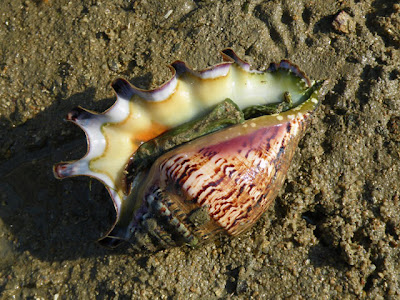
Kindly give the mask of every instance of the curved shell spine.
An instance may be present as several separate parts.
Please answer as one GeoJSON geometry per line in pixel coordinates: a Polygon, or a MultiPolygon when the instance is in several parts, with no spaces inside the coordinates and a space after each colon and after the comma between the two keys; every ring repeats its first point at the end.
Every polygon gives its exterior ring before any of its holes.
{"type": "MultiPolygon", "coordinates": [[[[155,242],[168,246],[183,243],[196,244],[198,240],[206,240],[218,230],[233,235],[240,233],[254,222],[274,198],[282,182],[299,137],[304,130],[305,121],[318,104],[318,88],[295,66],[286,61],[271,65],[266,72],[254,71],[231,50],[223,50],[224,62],[203,71],[192,71],[180,60],[171,65],[173,76],[168,82],[156,89],[147,91],[133,87],[124,79],[117,79],[112,85],[117,95],[117,102],[103,114],[97,114],[77,107],[66,118],[79,126],[87,133],[88,153],[78,161],[61,163],[53,166],[56,178],[84,175],[96,178],[104,183],[112,197],[117,214],[115,225],[103,241],[109,245],[118,244],[118,240],[132,239],[150,249],[155,242]],[[128,192],[124,183],[126,175],[126,164],[141,144],[176,126],[191,120],[227,98],[231,99],[242,109],[255,105],[282,102],[289,93],[295,107],[291,110],[275,115],[259,117],[227,129],[219,131],[181,146],[159,158],[146,176],[146,187],[128,192]],[[167,168],[168,157],[179,151],[186,157],[190,154],[190,163],[184,167],[193,169],[203,160],[213,162],[212,158],[194,149],[194,144],[198,149],[215,146],[229,156],[224,160],[235,159],[243,165],[233,167],[235,179],[247,176],[242,189],[235,191],[234,184],[230,184],[230,211],[236,209],[236,215],[231,213],[232,224],[227,221],[224,212],[228,203],[210,204],[214,198],[227,199],[227,195],[218,195],[216,181],[208,182],[215,187],[213,197],[204,197],[194,187],[188,188],[192,178],[167,168]],[[254,142],[243,142],[238,149],[239,156],[235,157],[226,151],[223,141],[228,144],[244,138],[254,142]],[[272,142],[255,143],[251,133],[256,129],[262,130],[254,134],[272,142]],[[248,151],[253,160],[246,162],[241,161],[242,151],[248,151]],[[205,216],[208,221],[201,222],[193,221],[197,215],[205,216]],[[170,193],[171,187],[183,184],[181,190],[175,188],[174,193],[170,193]],[[255,151],[263,152],[262,158],[250,154],[255,151]],[[167,172],[181,175],[178,177],[166,176],[167,172]],[[268,178],[269,183],[264,185],[262,178],[268,178]],[[260,184],[251,183],[251,178],[260,182],[260,184]],[[276,128],[283,128],[290,125],[290,130],[276,128]],[[213,217],[207,219],[207,212],[213,217]],[[252,200],[246,203],[245,197],[252,200]],[[183,200],[177,200],[181,195],[183,200]]],[[[226,168],[215,176],[230,176],[226,168]]],[[[215,171],[218,166],[216,161],[211,170],[215,171]]],[[[203,187],[207,185],[207,181],[202,180],[203,187]]],[[[225,179],[221,179],[220,184],[225,183],[225,179]]]]}

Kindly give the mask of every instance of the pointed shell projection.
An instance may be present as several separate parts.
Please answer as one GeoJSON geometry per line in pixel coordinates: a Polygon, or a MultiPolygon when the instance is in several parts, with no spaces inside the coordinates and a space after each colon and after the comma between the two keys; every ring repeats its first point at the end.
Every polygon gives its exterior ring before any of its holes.
{"type": "Polygon", "coordinates": [[[106,186],[113,200],[116,211],[116,221],[114,226],[100,242],[109,246],[115,246],[125,239],[138,249],[155,250],[184,244],[195,246],[222,234],[236,236],[252,226],[274,200],[282,184],[299,140],[304,132],[307,122],[319,103],[318,95],[323,82],[311,82],[298,67],[284,60],[277,64],[271,64],[266,72],[254,71],[231,50],[222,51],[224,62],[202,71],[193,71],[180,61],[175,62],[170,66],[174,76],[167,82],[154,90],[142,90],[132,86],[124,79],[117,79],[112,85],[117,95],[117,100],[111,108],[100,115],[78,107],[68,114],[67,119],[80,126],[86,132],[88,147],[87,155],[77,161],[60,163],[54,166],[54,173],[57,178],[84,175],[96,178],[106,186]]]}

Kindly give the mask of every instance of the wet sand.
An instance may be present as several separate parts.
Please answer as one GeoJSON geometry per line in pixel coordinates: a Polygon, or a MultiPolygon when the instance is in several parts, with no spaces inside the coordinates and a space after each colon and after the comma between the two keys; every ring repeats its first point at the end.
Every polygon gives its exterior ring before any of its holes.
{"type": "Polygon", "coordinates": [[[229,298],[296,299],[400,298],[400,293],[400,23],[400,4],[393,1],[191,1],[187,0],[147,1],[62,1],[2,0],[0,11],[0,298],[73,299],[225,299],[229,298]],[[271,208],[250,231],[234,239],[221,238],[198,249],[176,248],[152,254],[134,254],[127,245],[112,251],[101,247],[95,242],[113,223],[114,209],[107,193],[100,183],[85,177],[57,181],[52,174],[52,165],[62,160],[77,159],[86,152],[85,136],[79,128],[62,120],[69,110],[78,105],[99,112],[111,106],[115,99],[110,83],[120,76],[143,88],[153,88],[167,80],[170,75],[167,64],[179,58],[196,69],[203,69],[221,61],[219,50],[231,47],[256,70],[266,69],[271,62],[289,58],[313,79],[329,79],[326,96],[297,150],[282,191],[271,208]]]}

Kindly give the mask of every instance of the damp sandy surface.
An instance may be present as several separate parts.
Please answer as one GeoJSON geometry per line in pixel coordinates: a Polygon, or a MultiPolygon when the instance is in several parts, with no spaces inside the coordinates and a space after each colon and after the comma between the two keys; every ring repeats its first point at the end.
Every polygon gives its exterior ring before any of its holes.
{"type": "Polygon", "coordinates": [[[362,1],[191,1],[187,0],[147,1],[112,1],[2,0],[0,7],[0,298],[63,299],[225,299],[229,298],[298,299],[335,298],[395,299],[400,297],[400,37],[400,4],[395,1],[372,0],[362,1]],[[122,76],[141,88],[151,88],[167,80],[170,74],[166,64],[180,58],[198,70],[221,61],[218,51],[230,46],[255,69],[265,70],[270,62],[288,59],[299,65],[312,79],[329,79],[328,91],[308,131],[300,143],[285,184],[275,204],[249,232],[235,239],[221,239],[197,249],[179,248],[151,254],[132,254],[128,246],[113,250],[103,249],[94,242],[110,227],[114,217],[112,204],[102,185],[86,178],[54,180],[51,167],[57,161],[80,158],[86,150],[84,135],[78,128],[62,121],[67,112],[78,105],[97,111],[107,109],[115,99],[109,82],[122,76]]]}

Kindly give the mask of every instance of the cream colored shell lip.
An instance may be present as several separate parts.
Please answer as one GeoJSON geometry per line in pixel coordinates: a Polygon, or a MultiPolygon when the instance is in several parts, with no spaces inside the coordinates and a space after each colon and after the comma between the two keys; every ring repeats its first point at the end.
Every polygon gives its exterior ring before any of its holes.
{"type": "MultiPolygon", "coordinates": [[[[254,105],[281,102],[283,93],[290,92],[294,105],[299,104],[305,91],[313,84],[299,68],[288,61],[283,59],[280,63],[272,63],[265,72],[250,70],[250,65],[239,58],[232,49],[226,49],[222,51],[223,62],[201,71],[195,71],[191,69],[182,61],[176,61],[169,66],[172,72],[172,77],[162,85],[152,90],[145,90],[132,86],[125,79],[117,79],[112,83],[117,99],[112,107],[100,114],[79,107],[74,109],[68,114],[66,119],[78,125],[84,130],[87,140],[87,154],[79,160],[56,164],[53,169],[55,177],[61,179],[68,177],[84,175],[98,179],[106,186],[114,203],[116,211],[116,224],[120,221],[123,211],[132,205],[126,201],[127,197],[121,185],[121,179],[124,175],[124,168],[128,160],[141,144],[169,129],[189,121],[213,106],[227,98],[232,99],[241,109],[254,105]]],[[[121,238],[129,238],[129,232],[121,234],[121,238]]]]}

